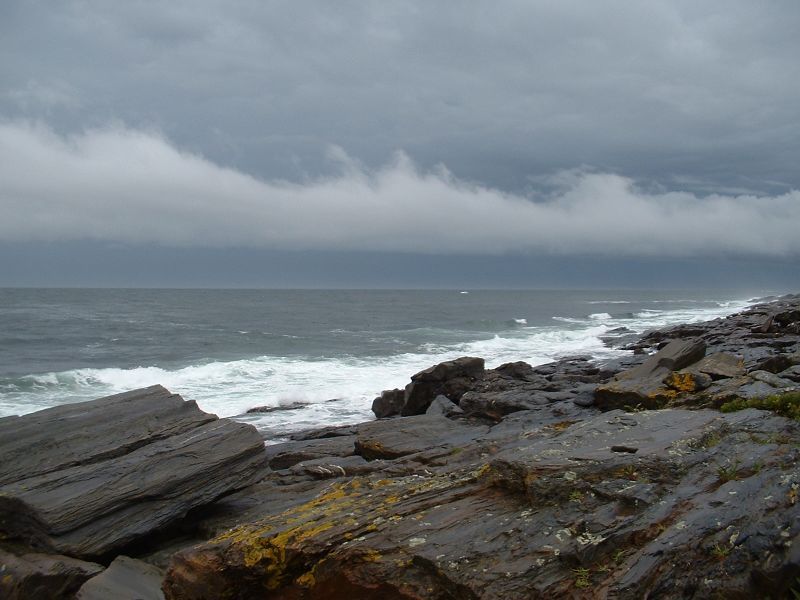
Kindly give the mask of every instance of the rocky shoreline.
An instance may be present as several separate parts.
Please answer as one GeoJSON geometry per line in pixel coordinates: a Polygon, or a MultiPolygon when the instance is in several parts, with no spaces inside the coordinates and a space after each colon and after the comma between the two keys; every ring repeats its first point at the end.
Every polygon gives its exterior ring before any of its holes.
{"type": "Polygon", "coordinates": [[[0,595],[4,598],[156,599],[267,598],[463,599],[476,598],[782,598],[800,594],[800,427],[795,419],[800,417],[800,295],[771,300],[729,317],[651,332],[633,340],[622,331],[607,341],[632,351],[622,358],[600,364],[580,356],[534,367],[518,361],[487,370],[481,358],[467,357],[436,365],[413,376],[406,389],[385,391],[373,404],[376,421],[305,432],[284,443],[265,446],[254,427],[210,415],[159,386],[0,420],[0,595]]]}

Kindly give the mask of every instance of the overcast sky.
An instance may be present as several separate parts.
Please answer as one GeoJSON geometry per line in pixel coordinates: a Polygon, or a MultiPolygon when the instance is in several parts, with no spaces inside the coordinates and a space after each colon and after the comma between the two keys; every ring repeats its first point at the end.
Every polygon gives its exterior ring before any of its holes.
{"type": "MultiPolygon", "coordinates": [[[[436,281],[467,257],[479,257],[485,272],[475,274],[477,283],[507,265],[582,263],[588,255],[630,273],[630,283],[643,282],[641,263],[693,265],[700,274],[714,261],[730,272],[728,285],[773,268],[777,285],[800,286],[800,6],[795,0],[646,1],[390,2],[141,1],[137,2],[7,0],[0,11],[0,285],[56,283],[44,265],[69,257],[83,261],[93,248],[109,257],[92,280],[63,273],[57,284],[160,282],[157,255],[180,256],[193,278],[175,284],[227,284],[217,268],[234,255],[256,285],[284,285],[282,278],[258,277],[257,264],[274,259],[295,264],[299,284],[312,285],[332,254],[363,268],[353,285],[369,285],[389,262],[412,272],[415,260],[438,267],[413,285],[436,281]],[[150,280],[120,257],[119,247],[153,262],[150,280]]],[[[562,284],[574,287],[590,277],[568,269],[562,284]]],[[[497,285],[537,286],[532,273],[497,285]]]]}

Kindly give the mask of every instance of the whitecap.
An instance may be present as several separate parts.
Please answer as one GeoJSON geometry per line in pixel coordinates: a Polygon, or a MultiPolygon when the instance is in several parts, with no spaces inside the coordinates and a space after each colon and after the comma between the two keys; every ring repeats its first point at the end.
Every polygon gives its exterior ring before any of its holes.
{"type": "Polygon", "coordinates": [[[599,337],[613,327],[624,326],[639,334],[647,329],[720,317],[746,307],[747,302],[734,302],[724,307],[715,305],[670,311],[642,311],[632,317],[612,317],[607,313],[597,313],[592,320],[553,316],[554,325],[520,327],[486,338],[457,343],[438,342],[440,331],[423,328],[419,346],[413,351],[390,356],[353,357],[347,356],[313,360],[301,357],[258,356],[234,361],[209,361],[176,368],[148,365],[129,368],[88,368],[31,375],[1,382],[0,414],[21,414],[69,401],[84,400],[147,386],[158,384],[197,402],[205,410],[223,416],[236,416],[255,406],[274,406],[299,402],[307,404],[303,409],[240,417],[276,435],[310,427],[357,422],[372,418],[371,402],[382,390],[405,386],[412,374],[439,362],[467,355],[484,357],[489,368],[507,362],[522,360],[534,365],[552,361],[564,356],[582,354],[601,359],[624,355],[623,351],[607,347],[599,337]]]}
{"type": "Polygon", "coordinates": [[[594,320],[608,320],[612,318],[612,316],[608,313],[604,312],[602,313],[595,313],[588,315],[588,318],[594,320]]]}

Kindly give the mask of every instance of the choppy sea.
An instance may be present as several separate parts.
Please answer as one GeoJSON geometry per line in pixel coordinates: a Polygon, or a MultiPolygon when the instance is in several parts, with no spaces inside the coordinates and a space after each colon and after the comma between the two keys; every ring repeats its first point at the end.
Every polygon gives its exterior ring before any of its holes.
{"type": "Polygon", "coordinates": [[[441,361],[465,355],[484,356],[489,367],[520,359],[537,365],[563,356],[581,354],[603,359],[621,355],[601,340],[621,327],[636,333],[672,324],[705,320],[737,312],[755,301],[752,297],[719,292],[435,290],[226,290],[0,289],[0,416],[25,413],[64,403],[89,399],[159,383],[221,416],[234,416],[252,423],[273,438],[311,427],[372,419],[371,400],[384,389],[404,386],[412,373],[441,361]],[[288,407],[293,409],[241,416],[255,406],[288,407]]]}

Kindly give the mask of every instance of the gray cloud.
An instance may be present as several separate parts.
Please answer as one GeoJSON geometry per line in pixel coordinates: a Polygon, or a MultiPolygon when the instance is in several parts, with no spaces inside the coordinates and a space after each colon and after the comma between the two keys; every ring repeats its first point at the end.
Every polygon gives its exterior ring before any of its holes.
{"type": "Polygon", "coordinates": [[[375,169],[386,162],[397,148],[404,148],[425,170],[444,162],[460,178],[507,191],[524,192],[532,177],[583,164],[672,188],[706,193],[728,188],[776,195],[800,188],[796,159],[800,152],[800,6],[794,0],[754,3],[748,0],[556,2],[442,3],[420,2],[385,3],[177,0],[171,3],[68,0],[64,2],[6,2],[0,9],[0,52],[12,59],[0,62],[0,113],[8,118],[44,118],[57,131],[74,133],[118,119],[134,128],[157,128],[182,147],[261,179],[284,178],[296,181],[333,173],[324,150],[334,143],[375,169]],[[44,90],[56,91],[45,104],[31,101],[44,90]]]}
{"type": "Polygon", "coordinates": [[[799,256],[800,191],[764,196],[712,194],[703,197],[687,192],[641,190],[632,179],[609,173],[580,170],[558,172],[547,180],[549,191],[528,197],[460,180],[441,166],[432,170],[420,169],[402,152],[376,170],[363,165],[336,147],[328,152],[337,173],[300,182],[260,179],[182,150],[158,133],[116,126],[63,137],[44,125],[8,121],[0,126],[0,242],[98,240],[145,244],[210,247],[246,246],[277,249],[319,249],[474,254],[529,253],[679,256],[758,255],[799,256]]]}

